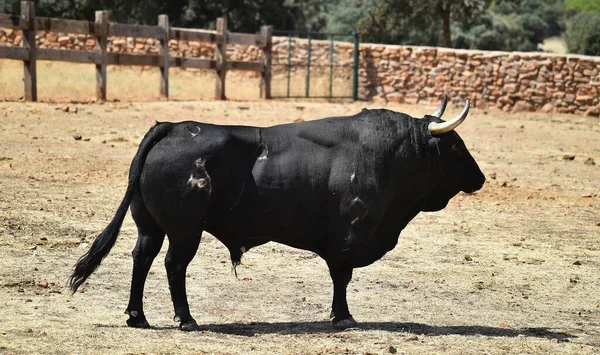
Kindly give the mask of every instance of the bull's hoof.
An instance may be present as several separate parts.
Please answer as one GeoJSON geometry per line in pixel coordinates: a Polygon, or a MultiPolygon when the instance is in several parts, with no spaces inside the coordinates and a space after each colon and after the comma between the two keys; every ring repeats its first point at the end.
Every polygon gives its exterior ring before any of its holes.
{"type": "Polygon", "coordinates": [[[199,328],[195,320],[191,319],[193,320],[185,322],[180,323],[180,329],[183,331],[195,331],[199,329],[199,328]]]}
{"type": "Polygon", "coordinates": [[[130,317],[126,322],[129,327],[138,328],[150,328],[150,326],[145,317],[145,316],[141,315],[143,316],[134,317],[130,316],[130,317]]]}
{"type": "Polygon", "coordinates": [[[351,328],[356,328],[358,327],[358,323],[354,320],[352,316],[348,317],[350,318],[340,319],[336,319],[335,317],[332,321],[333,325],[336,329],[343,330],[351,328]]]}
{"type": "Polygon", "coordinates": [[[199,329],[199,328],[196,322],[191,316],[184,319],[182,319],[176,316],[174,319],[176,321],[180,321],[180,325],[179,326],[180,330],[185,331],[195,331],[199,329]]]}

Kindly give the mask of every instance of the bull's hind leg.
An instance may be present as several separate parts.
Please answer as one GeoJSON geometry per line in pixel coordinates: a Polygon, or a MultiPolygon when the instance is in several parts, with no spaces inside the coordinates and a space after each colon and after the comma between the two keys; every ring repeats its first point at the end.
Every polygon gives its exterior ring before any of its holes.
{"type": "Polygon", "coordinates": [[[170,245],[165,259],[165,263],[171,296],[175,312],[174,321],[180,321],[180,330],[189,331],[197,330],[197,324],[190,313],[186,290],[186,273],[187,267],[193,258],[198,248],[201,236],[201,232],[197,232],[192,234],[178,236],[169,235],[169,239],[170,245]]]}
{"type": "Polygon", "coordinates": [[[138,239],[132,254],[134,263],[129,303],[125,312],[130,316],[126,323],[131,327],[144,328],[150,327],[143,311],[143,294],[145,282],[149,271],[153,261],[158,254],[164,241],[165,232],[154,222],[140,201],[137,197],[131,205],[132,215],[138,228],[138,239]]]}

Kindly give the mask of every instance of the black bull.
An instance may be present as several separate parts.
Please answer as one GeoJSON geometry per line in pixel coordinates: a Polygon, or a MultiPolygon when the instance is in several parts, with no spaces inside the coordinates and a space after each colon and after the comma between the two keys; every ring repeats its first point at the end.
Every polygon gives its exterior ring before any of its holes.
{"type": "Polygon", "coordinates": [[[435,115],[419,119],[388,110],[365,110],[353,116],[331,118],[264,128],[241,126],[221,126],[195,122],[157,123],[144,137],[131,164],[127,190],[113,220],[96,239],[88,252],[79,259],[70,280],[70,286],[74,292],[99,265],[114,244],[129,206],[138,229],[138,240],[133,252],[134,262],[127,325],[135,327],[148,327],[142,304],[144,284],[153,260],[159,252],[166,234],[170,241],[165,264],[176,320],[184,330],[196,330],[197,324],[190,314],[186,292],[186,268],[196,253],[203,231],[209,231],[228,248],[234,265],[238,264],[243,253],[255,246],[274,241],[316,253],[327,262],[334,287],[331,317],[335,326],[342,328],[357,326],[347,306],[346,290],[354,268],[369,265],[393,249],[403,228],[421,211],[437,211],[444,208],[452,197],[461,191],[469,193],[481,188],[486,178],[454,129],[467,117],[469,105],[453,120],[445,122],[439,118],[445,107],[445,101],[435,115]]]}

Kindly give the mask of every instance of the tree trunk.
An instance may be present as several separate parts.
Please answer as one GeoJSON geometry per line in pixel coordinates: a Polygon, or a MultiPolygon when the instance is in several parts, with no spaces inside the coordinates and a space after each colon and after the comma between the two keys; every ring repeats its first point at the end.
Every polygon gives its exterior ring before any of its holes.
{"type": "Polygon", "coordinates": [[[453,47],[452,46],[450,28],[450,11],[448,10],[444,10],[441,14],[443,21],[443,29],[444,45],[449,48],[453,47]]]}

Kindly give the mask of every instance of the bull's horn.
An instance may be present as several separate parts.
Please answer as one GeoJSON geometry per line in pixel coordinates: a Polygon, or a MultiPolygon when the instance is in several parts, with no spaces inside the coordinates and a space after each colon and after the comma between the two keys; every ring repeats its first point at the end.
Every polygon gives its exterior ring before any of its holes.
{"type": "Polygon", "coordinates": [[[432,136],[440,135],[451,131],[458,127],[467,117],[470,106],[470,102],[467,98],[465,106],[460,114],[451,120],[446,122],[441,123],[431,122],[428,127],[429,130],[432,136]]]}
{"type": "Polygon", "coordinates": [[[445,95],[440,106],[432,115],[436,117],[441,118],[446,108],[448,98],[447,95],[445,95]]]}

